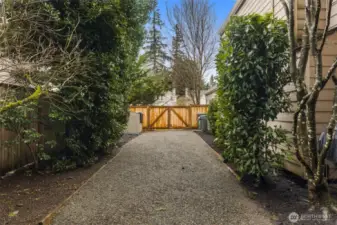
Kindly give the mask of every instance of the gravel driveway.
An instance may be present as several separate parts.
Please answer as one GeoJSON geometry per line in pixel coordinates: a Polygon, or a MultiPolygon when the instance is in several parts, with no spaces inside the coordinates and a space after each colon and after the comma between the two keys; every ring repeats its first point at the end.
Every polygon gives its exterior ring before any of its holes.
{"type": "Polygon", "coordinates": [[[123,146],[121,152],[104,167],[79,190],[54,217],[53,224],[79,224],[84,225],[89,224],[106,225],[115,224],[132,225],[137,224],[160,225],[217,225],[256,224],[260,225],[272,224],[271,218],[266,211],[246,196],[244,191],[213,150],[197,135],[191,131],[162,131],[145,133],[123,146]]]}

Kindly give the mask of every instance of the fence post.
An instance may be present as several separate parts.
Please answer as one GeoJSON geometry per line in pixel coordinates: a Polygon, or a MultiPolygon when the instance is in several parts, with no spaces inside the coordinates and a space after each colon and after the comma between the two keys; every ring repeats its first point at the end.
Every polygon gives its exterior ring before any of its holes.
{"type": "Polygon", "coordinates": [[[167,128],[170,129],[171,127],[171,107],[168,107],[168,117],[167,128]]]}
{"type": "Polygon", "coordinates": [[[192,106],[189,106],[188,110],[189,108],[189,125],[191,129],[193,125],[192,122],[192,106]]]}
{"type": "Polygon", "coordinates": [[[148,106],[147,109],[147,128],[150,129],[150,123],[151,125],[150,120],[150,106],[148,106]]]}

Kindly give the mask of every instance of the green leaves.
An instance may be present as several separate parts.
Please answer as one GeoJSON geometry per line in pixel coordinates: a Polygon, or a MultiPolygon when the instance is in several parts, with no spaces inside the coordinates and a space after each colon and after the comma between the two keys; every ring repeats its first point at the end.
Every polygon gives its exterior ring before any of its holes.
{"type": "Polygon", "coordinates": [[[0,114],[0,127],[12,132],[16,135],[12,140],[8,140],[7,143],[9,145],[15,145],[24,144],[27,146],[35,161],[36,165],[38,165],[39,159],[38,153],[47,154],[43,152],[44,150],[43,144],[40,144],[40,139],[43,135],[38,132],[34,127],[39,118],[37,113],[38,109],[37,100],[29,102],[23,103],[11,108],[0,114]],[[39,151],[34,150],[34,145],[39,151]]]}
{"type": "Polygon", "coordinates": [[[217,98],[214,98],[209,104],[207,118],[210,124],[211,130],[213,134],[216,134],[217,126],[216,122],[218,117],[218,102],[217,98]]]}
{"type": "MultiPolygon", "coordinates": [[[[80,16],[81,20],[75,32],[82,37],[81,45],[84,52],[89,59],[87,64],[89,71],[70,85],[74,87],[79,87],[79,89],[65,89],[61,90],[64,99],[68,99],[72,110],[66,114],[54,108],[50,116],[66,123],[65,141],[66,147],[62,154],[56,156],[59,161],[53,167],[58,170],[76,165],[83,165],[92,163],[97,155],[105,152],[107,148],[114,145],[121,135],[128,118],[128,98],[133,82],[143,78],[144,72],[140,70],[141,64],[146,60],[143,56],[137,64],[137,57],[145,35],[145,26],[149,13],[149,2],[145,0],[111,1],[95,1],[83,1],[83,4],[70,6],[72,8],[64,8],[62,4],[55,7],[66,15],[70,15],[70,26],[75,27],[80,16]]],[[[140,90],[149,89],[148,83],[139,82],[140,90]]]]}
{"type": "Polygon", "coordinates": [[[287,139],[282,130],[267,126],[268,121],[275,119],[278,113],[286,110],[288,106],[283,88],[288,83],[288,74],[283,70],[287,66],[288,54],[287,49],[288,47],[285,22],[272,18],[269,14],[263,16],[255,14],[248,16],[238,17],[232,17],[227,26],[216,61],[219,76],[218,103],[219,110],[216,122],[216,129],[217,141],[224,149],[224,154],[227,159],[235,163],[242,173],[254,174],[258,177],[265,175],[275,162],[280,162],[282,152],[278,146],[287,139]]]}
{"type": "MultiPolygon", "coordinates": [[[[150,9],[148,0],[107,1],[93,0],[84,0],[78,5],[78,1],[49,1],[44,3],[27,1],[20,3],[20,7],[13,7],[12,15],[33,15],[26,19],[15,19],[9,24],[9,28],[13,30],[13,36],[17,35],[18,27],[22,38],[7,38],[15,41],[19,40],[20,45],[13,45],[13,51],[22,52],[26,50],[28,55],[24,57],[40,64],[40,60],[30,56],[44,56],[41,52],[51,53],[41,67],[51,68],[46,71],[33,71],[40,74],[34,82],[39,83],[50,82],[59,90],[46,96],[45,100],[48,106],[48,111],[42,120],[52,127],[50,140],[42,139],[40,134],[31,127],[36,121],[40,122],[40,118],[35,117],[33,111],[37,111],[37,105],[19,104],[0,115],[0,125],[9,130],[14,131],[21,137],[16,140],[33,147],[38,147],[38,151],[34,151],[37,160],[53,160],[55,169],[59,171],[63,168],[72,168],[77,165],[84,165],[93,162],[97,154],[104,153],[107,148],[114,145],[121,135],[128,118],[128,94],[133,81],[138,79],[138,72],[136,63],[138,54],[143,42],[145,34],[145,25],[148,19],[150,9]],[[42,146],[61,147],[60,151],[51,151],[51,156],[44,152],[42,146]],[[55,48],[36,52],[41,47],[49,47],[50,43],[55,44],[55,48]],[[27,35],[26,30],[30,27],[37,27],[38,31],[33,32],[27,35]],[[30,38],[25,45],[21,42],[26,36],[30,38]],[[38,42],[38,48],[30,43],[34,41],[38,42]],[[38,146],[40,139],[46,141],[38,146]],[[38,12],[42,13],[39,17],[35,16],[38,12]],[[60,125],[61,129],[54,129],[60,125]],[[34,21],[37,17],[39,21],[34,21]]],[[[16,57],[17,53],[9,55],[16,57]]],[[[150,88],[146,84],[144,89],[150,88]]],[[[151,86],[157,86],[157,82],[151,86]]]]}

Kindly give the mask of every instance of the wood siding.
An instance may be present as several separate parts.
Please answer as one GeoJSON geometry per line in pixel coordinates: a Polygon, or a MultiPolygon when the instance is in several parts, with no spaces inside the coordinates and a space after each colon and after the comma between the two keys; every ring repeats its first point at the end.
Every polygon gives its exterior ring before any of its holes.
{"type": "MultiPolygon", "coordinates": [[[[295,25],[297,34],[300,39],[302,34],[303,34],[303,30],[305,21],[305,0],[297,0],[297,2],[295,10],[295,21],[297,21],[297,23],[295,25]]],[[[318,25],[318,32],[323,32],[326,22],[325,17],[326,19],[326,2],[325,0],[321,0],[321,8],[320,19],[318,25]]]]}
{"type": "Polygon", "coordinates": [[[273,13],[274,11],[274,16],[277,18],[286,20],[284,19],[286,19],[286,15],[282,4],[280,0],[275,0],[274,2],[274,6],[273,6],[274,8],[273,13]]]}
{"type": "MultiPolygon", "coordinates": [[[[333,90],[334,86],[331,79],[320,93],[317,104],[316,109],[316,119],[317,135],[320,135],[325,128],[330,119],[332,108],[333,94],[333,90]]],[[[337,56],[337,33],[333,33],[327,37],[327,41],[323,53],[323,75],[325,76],[332,63],[337,56]]],[[[272,125],[280,125],[287,130],[291,132],[292,126],[292,113],[282,113],[278,115],[276,120],[270,123],[272,125]]],[[[309,59],[305,77],[306,79],[306,85],[309,87],[313,87],[315,80],[315,72],[314,61],[313,57],[309,57],[309,59]]],[[[292,111],[296,108],[296,94],[293,85],[288,85],[286,91],[290,93],[290,98],[293,104],[292,111]]]]}
{"type": "MultiPolygon", "coordinates": [[[[334,86],[331,80],[330,80],[323,90],[320,93],[316,109],[317,134],[318,136],[322,132],[327,125],[330,119],[331,115],[333,99],[334,86]]],[[[326,74],[333,62],[337,56],[337,33],[333,33],[327,37],[326,44],[322,54],[323,56],[323,77],[326,74]]],[[[309,80],[308,84],[311,88],[314,84],[315,80],[315,66],[313,57],[310,57],[308,64],[309,68],[306,72],[306,76],[309,80]]]]}
{"type": "Polygon", "coordinates": [[[240,16],[247,15],[254,13],[262,14],[270,12],[271,13],[273,8],[272,7],[272,0],[262,0],[264,1],[258,0],[246,0],[243,4],[238,10],[236,14],[236,15],[240,16]]]}
{"type": "MultiPolygon", "coordinates": [[[[257,13],[261,14],[269,12],[273,12],[276,18],[286,19],[286,16],[280,0],[243,0],[239,7],[232,11],[230,15],[247,15],[253,13],[257,13]]],[[[320,135],[321,133],[326,127],[331,115],[333,92],[333,85],[331,80],[320,94],[316,108],[316,125],[317,131],[316,135],[320,135]]],[[[337,33],[332,33],[328,36],[326,45],[323,54],[323,74],[325,74],[335,58],[337,57],[337,33]]],[[[299,40],[302,34],[305,18],[305,0],[295,0],[295,32],[299,40]]],[[[280,113],[275,121],[269,122],[269,125],[274,126],[280,126],[290,132],[291,132],[293,123],[292,121],[293,113],[280,113]]],[[[310,57],[305,76],[305,81],[308,87],[312,87],[315,81],[314,72],[314,61],[312,57],[310,57]]],[[[285,168],[303,177],[303,170],[295,158],[294,156],[292,160],[285,162],[285,168]]],[[[333,0],[330,26],[330,30],[337,28],[337,0],[333,0]]],[[[319,27],[319,32],[322,32],[325,26],[326,12],[326,1],[322,0],[322,10],[320,16],[319,27]]],[[[292,111],[294,111],[296,107],[296,93],[293,85],[288,85],[284,90],[290,94],[290,99],[292,103],[292,111]]],[[[225,24],[224,23],[222,30],[224,29],[225,24]]]]}
{"type": "MultiPolygon", "coordinates": [[[[285,10],[284,12],[283,6],[280,0],[244,0],[242,4],[233,11],[232,10],[231,15],[236,15],[240,16],[247,15],[254,13],[262,14],[269,13],[273,13],[276,18],[282,19],[286,19],[285,10]]],[[[305,0],[295,0],[295,29],[298,37],[301,38],[303,28],[305,19],[305,0]]],[[[337,0],[334,0],[333,2],[331,20],[330,29],[337,28],[337,0]]],[[[319,28],[322,32],[325,26],[326,8],[326,1],[322,0],[322,7],[319,24],[319,28]]]]}
{"type": "MultiPolygon", "coordinates": [[[[262,14],[270,12],[274,13],[275,17],[282,19],[286,19],[286,16],[280,0],[267,0],[263,1],[259,0],[245,0],[241,6],[237,8],[237,11],[232,13],[235,15],[248,15],[252,13],[257,13],[262,14]]],[[[316,117],[317,123],[317,136],[321,133],[329,120],[331,113],[333,90],[333,86],[331,80],[322,92],[321,91],[317,107],[317,113],[316,117]]],[[[332,34],[327,39],[327,43],[323,55],[323,71],[325,74],[337,55],[337,34],[332,34]]],[[[297,34],[300,35],[304,25],[305,15],[305,0],[296,0],[295,9],[295,17],[297,34]]],[[[275,121],[270,122],[270,125],[275,125],[283,127],[290,132],[292,128],[292,113],[280,113],[275,121]]],[[[314,83],[314,61],[311,56],[306,73],[306,83],[310,88],[314,83]]],[[[337,27],[337,0],[333,1],[330,29],[337,27]]],[[[325,25],[326,9],[326,1],[322,0],[322,11],[320,15],[319,27],[322,31],[325,25]]],[[[290,94],[290,98],[294,109],[296,105],[296,93],[293,85],[289,85],[284,89],[290,94]]]]}
{"type": "MultiPolygon", "coordinates": [[[[265,14],[263,13],[273,12],[276,17],[282,19],[286,19],[286,16],[280,0],[244,0],[242,4],[234,10],[231,14],[240,16],[254,13],[265,14]]],[[[317,106],[317,113],[316,117],[317,123],[317,134],[320,134],[329,120],[331,113],[333,90],[333,86],[331,80],[320,94],[317,106]]],[[[327,39],[326,47],[323,52],[323,72],[326,73],[333,61],[337,56],[337,34],[333,32],[327,39]]],[[[305,15],[305,0],[296,0],[295,7],[295,17],[297,34],[300,35],[304,25],[305,15]]],[[[280,125],[291,132],[292,126],[292,113],[281,113],[276,120],[269,123],[272,125],[280,125]]],[[[315,80],[314,75],[314,61],[311,56],[306,73],[306,83],[309,87],[312,86],[315,80]]],[[[330,29],[337,28],[337,0],[334,0],[332,6],[330,29]]],[[[325,25],[326,9],[326,1],[322,0],[322,11],[320,15],[319,27],[322,31],[325,25]]],[[[296,94],[293,85],[288,85],[285,90],[290,93],[290,98],[294,107],[296,104],[296,94]]]]}
{"type": "Polygon", "coordinates": [[[332,4],[332,10],[331,14],[330,29],[332,29],[337,28],[337,0],[334,0],[332,4]]]}
{"type": "Polygon", "coordinates": [[[285,19],[286,17],[283,7],[280,0],[246,0],[238,10],[236,14],[234,15],[239,15],[239,16],[252,14],[253,13],[263,14],[268,13],[274,13],[275,17],[282,19],[285,19]]]}

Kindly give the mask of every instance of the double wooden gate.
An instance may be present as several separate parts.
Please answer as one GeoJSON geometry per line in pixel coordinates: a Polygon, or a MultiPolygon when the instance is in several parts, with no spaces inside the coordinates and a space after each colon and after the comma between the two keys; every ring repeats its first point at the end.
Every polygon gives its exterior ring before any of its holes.
{"type": "Polygon", "coordinates": [[[183,129],[190,128],[190,129],[198,127],[198,114],[207,113],[208,109],[208,105],[193,105],[191,106],[131,106],[129,111],[136,112],[141,112],[143,115],[143,129],[183,129]]]}

